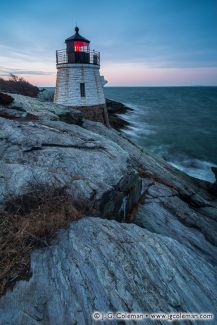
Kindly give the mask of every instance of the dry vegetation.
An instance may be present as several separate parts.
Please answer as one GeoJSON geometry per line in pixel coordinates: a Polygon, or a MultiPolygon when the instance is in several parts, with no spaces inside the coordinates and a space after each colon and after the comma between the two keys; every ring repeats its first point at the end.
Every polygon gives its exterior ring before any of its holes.
{"type": "Polygon", "coordinates": [[[0,78],[0,91],[5,92],[20,94],[26,96],[32,97],[36,97],[37,96],[39,92],[39,88],[31,84],[27,81],[21,77],[18,77],[12,74],[10,74],[10,76],[9,80],[6,80],[2,78],[0,78]]]}
{"type": "MultiPolygon", "coordinates": [[[[11,104],[14,100],[13,97],[10,96],[6,94],[0,92],[0,105],[7,106],[11,104]]],[[[1,82],[1,78],[0,80],[1,82]]]]}
{"type": "Polygon", "coordinates": [[[10,198],[7,202],[3,211],[0,212],[0,295],[4,294],[6,289],[13,286],[17,280],[27,278],[31,275],[30,270],[30,258],[32,250],[37,247],[47,246],[55,235],[58,229],[66,227],[72,221],[81,218],[85,213],[90,212],[90,207],[84,202],[78,202],[72,198],[72,196],[67,193],[66,188],[55,188],[54,186],[36,185],[29,188],[28,194],[10,198]]]}

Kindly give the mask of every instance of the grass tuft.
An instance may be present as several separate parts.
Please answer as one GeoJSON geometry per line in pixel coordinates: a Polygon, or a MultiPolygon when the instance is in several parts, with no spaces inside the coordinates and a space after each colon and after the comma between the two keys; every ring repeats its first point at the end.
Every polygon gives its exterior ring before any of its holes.
{"type": "Polygon", "coordinates": [[[72,220],[77,220],[83,216],[91,210],[86,202],[79,202],[72,197],[67,191],[66,187],[58,188],[44,184],[40,184],[29,187],[27,194],[15,196],[11,195],[4,206],[4,210],[0,211],[0,295],[4,294],[7,288],[13,287],[16,281],[22,279],[26,279],[31,276],[30,265],[30,258],[32,249],[47,246],[54,237],[58,229],[67,227],[72,220]]]}

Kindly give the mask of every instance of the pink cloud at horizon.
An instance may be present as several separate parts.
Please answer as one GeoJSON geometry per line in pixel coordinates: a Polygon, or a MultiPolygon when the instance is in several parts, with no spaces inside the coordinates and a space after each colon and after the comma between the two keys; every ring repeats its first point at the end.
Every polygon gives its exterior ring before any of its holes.
{"type": "Polygon", "coordinates": [[[37,86],[42,87],[55,87],[56,77],[55,72],[54,74],[48,75],[27,75],[23,74],[22,77],[29,82],[37,86]]]}
{"type": "MultiPolygon", "coordinates": [[[[217,85],[217,67],[195,68],[150,68],[146,66],[138,64],[104,64],[101,69],[101,73],[105,78],[108,82],[107,86],[172,86],[181,85],[179,86],[198,85],[217,85]]],[[[56,78],[55,72],[47,75],[38,75],[24,74],[22,75],[25,79],[34,84],[41,87],[46,86],[55,86],[56,78]]]]}
{"type": "Polygon", "coordinates": [[[187,85],[217,85],[217,67],[195,68],[149,68],[142,65],[136,64],[119,64],[121,65],[113,64],[108,65],[104,65],[102,71],[104,76],[107,81],[108,79],[108,85],[115,86],[148,86],[187,85]]]}

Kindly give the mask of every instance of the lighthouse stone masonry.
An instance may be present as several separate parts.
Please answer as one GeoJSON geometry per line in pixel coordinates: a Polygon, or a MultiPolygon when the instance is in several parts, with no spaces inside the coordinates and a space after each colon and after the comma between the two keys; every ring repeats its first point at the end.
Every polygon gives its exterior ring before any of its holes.
{"type": "Polygon", "coordinates": [[[105,83],[104,78],[99,74],[100,64],[100,53],[95,51],[91,51],[89,47],[90,41],[80,35],[78,26],[75,29],[75,34],[65,40],[66,46],[66,50],[59,50],[56,52],[57,74],[56,87],[54,99],[56,103],[75,108],[77,108],[83,112],[84,116],[90,119],[102,122],[106,125],[109,126],[108,118],[105,101],[103,86],[105,83]]]}

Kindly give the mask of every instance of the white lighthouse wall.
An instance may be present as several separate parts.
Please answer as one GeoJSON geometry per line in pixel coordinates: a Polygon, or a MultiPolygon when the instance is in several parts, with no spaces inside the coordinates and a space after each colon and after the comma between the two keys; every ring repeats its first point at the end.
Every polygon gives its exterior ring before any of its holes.
{"type": "Polygon", "coordinates": [[[84,106],[101,105],[105,103],[105,99],[101,79],[99,72],[99,66],[91,64],[63,64],[57,66],[57,77],[55,94],[54,101],[59,104],[67,105],[72,106],[84,106]],[[85,97],[81,97],[80,92],[80,83],[85,83],[85,97]]]}

